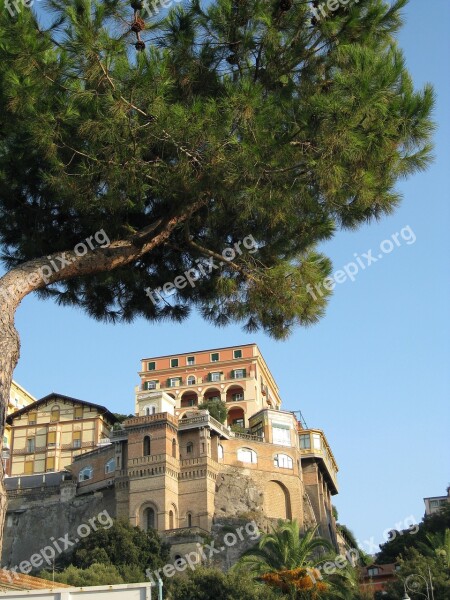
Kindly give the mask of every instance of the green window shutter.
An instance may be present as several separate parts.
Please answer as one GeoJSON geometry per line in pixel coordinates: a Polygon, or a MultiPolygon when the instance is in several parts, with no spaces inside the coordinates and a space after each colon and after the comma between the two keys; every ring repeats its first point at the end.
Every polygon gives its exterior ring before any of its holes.
{"type": "Polygon", "coordinates": [[[231,372],[231,379],[234,379],[235,377],[235,372],[233,369],[231,372]]]}
{"type": "Polygon", "coordinates": [[[243,376],[244,378],[247,377],[247,370],[245,369],[243,369],[243,376]]]}
{"type": "Polygon", "coordinates": [[[211,373],[208,373],[208,381],[211,382],[212,378],[211,373]]]}
{"type": "Polygon", "coordinates": [[[167,387],[170,387],[170,378],[168,378],[167,381],[167,387]]]}

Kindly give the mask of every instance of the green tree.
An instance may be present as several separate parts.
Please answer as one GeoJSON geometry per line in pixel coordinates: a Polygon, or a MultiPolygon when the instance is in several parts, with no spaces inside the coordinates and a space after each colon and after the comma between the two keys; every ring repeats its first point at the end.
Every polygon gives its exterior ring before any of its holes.
{"type": "Polygon", "coordinates": [[[221,423],[225,423],[227,416],[227,408],[226,403],[221,400],[208,400],[199,405],[199,409],[204,409],[208,410],[211,416],[221,423]]]}
{"type": "Polygon", "coordinates": [[[115,565],[107,564],[94,563],[87,568],[78,568],[71,565],[61,572],[53,573],[49,571],[42,571],[39,575],[41,578],[70,585],[76,587],[91,586],[110,585],[121,584],[125,582],[115,565]]]}
{"type": "MultiPolygon", "coordinates": [[[[13,17],[0,1],[0,242],[7,271],[0,281],[0,428],[4,423],[12,376],[19,354],[19,337],[14,325],[15,310],[26,295],[34,292],[65,305],[79,306],[96,319],[129,321],[140,315],[152,322],[168,319],[183,321],[194,307],[212,324],[242,323],[247,331],[263,330],[277,338],[286,337],[295,326],[315,323],[323,314],[330,291],[313,291],[331,271],[330,261],[316,251],[316,244],[331,238],[338,229],[354,228],[392,212],[400,200],[394,184],[429,164],[433,93],[430,86],[416,92],[395,39],[406,0],[365,0],[349,3],[330,17],[312,25],[309,3],[280,0],[214,0],[203,7],[199,0],[176,6],[166,19],[146,18],[140,2],[133,2],[135,14],[123,0],[46,0],[46,15],[54,24],[45,27],[31,10],[23,10],[13,17]],[[170,283],[189,269],[190,279],[178,279],[177,289],[170,283]],[[147,38],[136,42],[137,53],[129,49],[136,35],[147,38]]],[[[0,532],[7,497],[0,489],[0,532]]]]}
{"type": "Polygon", "coordinates": [[[302,535],[297,521],[285,522],[280,520],[277,526],[272,528],[272,532],[263,534],[255,547],[244,552],[240,560],[240,565],[245,565],[253,572],[258,575],[285,570],[291,570],[300,567],[316,567],[323,559],[323,555],[333,550],[332,544],[324,538],[316,537],[317,527],[309,529],[302,535]]]}
{"type": "Polygon", "coordinates": [[[84,571],[94,564],[98,564],[115,567],[123,581],[130,583],[144,581],[146,569],[154,570],[163,567],[169,559],[169,546],[162,542],[158,534],[155,530],[144,531],[138,527],[133,527],[124,521],[118,520],[108,529],[99,529],[81,541],[72,554],[65,557],[65,565],[74,567],[84,571]]]}
{"type": "Polygon", "coordinates": [[[279,596],[265,586],[256,582],[246,573],[236,573],[232,572],[224,573],[217,569],[200,567],[194,571],[190,571],[186,577],[180,577],[170,580],[167,585],[169,600],[276,600],[279,596]]]}

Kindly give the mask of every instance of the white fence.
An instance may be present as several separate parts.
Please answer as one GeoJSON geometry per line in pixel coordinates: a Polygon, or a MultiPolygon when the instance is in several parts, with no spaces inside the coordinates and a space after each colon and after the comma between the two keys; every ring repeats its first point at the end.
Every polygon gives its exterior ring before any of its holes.
{"type": "Polygon", "coordinates": [[[112,600],[156,600],[159,592],[155,589],[152,597],[152,585],[148,583],[130,584],[106,586],[101,586],[77,588],[64,588],[44,590],[32,590],[14,591],[0,590],[0,598],[20,600],[108,600],[112,597],[112,600]]]}

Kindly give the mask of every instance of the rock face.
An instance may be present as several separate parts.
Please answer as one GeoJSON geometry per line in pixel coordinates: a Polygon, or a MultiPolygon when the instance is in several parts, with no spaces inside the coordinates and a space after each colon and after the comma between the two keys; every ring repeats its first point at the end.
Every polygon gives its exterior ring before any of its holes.
{"type": "Polygon", "coordinates": [[[263,491],[258,485],[255,479],[246,474],[242,469],[228,467],[218,475],[216,483],[215,510],[215,517],[219,518],[224,517],[236,517],[251,516],[255,519],[259,519],[263,518],[263,491]]]}
{"type": "MultiPolygon", "coordinates": [[[[74,497],[72,491],[63,486],[57,493],[51,493],[47,490],[40,493],[9,495],[8,511],[4,533],[4,541],[2,557],[2,566],[12,568],[24,561],[29,561],[34,554],[42,554],[42,550],[47,548],[47,556],[51,557],[54,551],[56,560],[60,554],[59,549],[69,551],[74,548],[73,542],[83,537],[95,526],[99,529],[108,523],[108,517],[115,518],[115,497],[113,489],[106,489],[102,491],[74,497]],[[59,538],[70,541],[70,546],[59,538]]],[[[50,557],[39,568],[49,568],[51,563],[50,557]]]]}

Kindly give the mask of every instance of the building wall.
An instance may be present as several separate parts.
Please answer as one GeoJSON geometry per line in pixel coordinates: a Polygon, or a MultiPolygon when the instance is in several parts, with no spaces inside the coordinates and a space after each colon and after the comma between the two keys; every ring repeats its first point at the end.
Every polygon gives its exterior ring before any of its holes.
{"type": "MultiPolygon", "coordinates": [[[[10,391],[10,397],[7,409],[7,416],[31,404],[37,399],[33,396],[17,383],[13,380],[10,391]]],[[[5,473],[10,474],[11,466],[10,456],[11,440],[11,425],[6,422],[4,433],[2,455],[5,473]]]]}
{"type": "Polygon", "coordinates": [[[65,469],[74,461],[75,457],[96,447],[101,441],[109,436],[111,425],[97,409],[60,398],[55,398],[43,404],[39,404],[36,411],[31,410],[16,417],[12,416],[11,463],[10,475],[15,476],[24,474],[43,473],[47,471],[56,471],[65,469]],[[57,419],[57,411],[59,407],[59,416],[57,419]]]}

